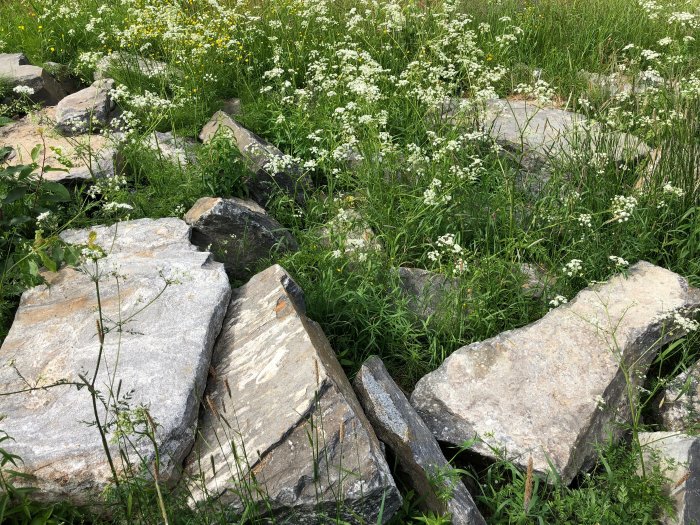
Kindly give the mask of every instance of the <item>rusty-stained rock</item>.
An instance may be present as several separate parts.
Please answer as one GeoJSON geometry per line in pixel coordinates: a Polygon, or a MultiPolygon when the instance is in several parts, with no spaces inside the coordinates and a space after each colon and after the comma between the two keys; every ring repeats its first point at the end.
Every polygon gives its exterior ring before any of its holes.
{"type": "Polygon", "coordinates": [[[282,267],[275,265],[256,275],[244,286],[234,291],[221,335],[216,345],[212,362],[212,373],[200,419],[200,431],[194,451],[187,461],[186,471],[191,475],[202,474],[202,480],[193,491],[195,502],[207,497],[201,489],[202,482],[209,496],[235,511],[240,510],[242,503],[237,489],[250,485],[253,473],[261,491],[252,496],[286,523],[305,524],[326,523],[337,516],[352,523],[376,523],[383,500],[383,522],[387,521],[400,505],[401,499],[372,428],[366,419],[348,381],[320,327],[306,317],[302,291],[282,267]]]}
{"type": "Polygon", "coordinates": [[[646,372],[659,347],[685,333],[667,317],[670,311],[681,310],[691,316],[700,306],[700,291],[689,287],[687,281],[675,273],[642,261],[629,268],[628,276],[616,275],[609,282],[583,290],[569,303],[554,309],[538,322],[456,350],[437,370],[420,379],[411,398],[412,404],[439,440],[458,445],[477,435],[483,440],[474,445],[473,450],[488,457],[496,457],[492,447],[503,450],[524,468],[531,456],[537,472],[546,473],[549,469],[548,458],[566,484],[595,459],[595,443],[604,439],[619,426],[612,424],[614,420],[628,420],[628,389],[623,368],[627,371],[635,387],[646,372]]]}
{"type": "MultiPolygon", "coordinates": [[[[198,410],[208,371],[212,347],[221,326],[231,292],[223,265],[211,261],[208,253],[201,252],[189,243],[189,227],[177,218],[154,220],[146,219],[124,222],[111,227],[95,227],[96,243],[109,254],[98,262],[104,336],[104,352],[95,386],[104,400],[116,403],[109,395],[118,391],[131,410],[144,405],[158,425],[156,437],[161,459],[160,479],[171,483],[179,477],[180,467],[194,440],[198,410]],[[118,284],[112,272],[123,275],[118,284]]],[[[48,501],[68,501],[79,504],[95,502],[112,477],[96,426],[87,426],[94,419],[90,393],[67,385],[2,397],[3,426],[15,440],[3,443],[3,448],[23,459],[16,469],[35,477],[27,482],[39,490],[35,497],[48,501]]],[[[27,385],[48,386],[60,381],[81,382],[80,375],[92,379],[100,346],[96,325],[99,318],[93,264],[85,263],[86,273],[69,268],[45,275],[50,286],[40,285],[24,292],[13,325],[0,350],[0,393],[26,389],[27,385]]],[[[66,242],[82,244],[88,242],[88,230],[72,230],[61,234],[66,242]]],[[[135,446],[151,468],[154,452],[148,440],[143,439],[135,446]]],[[[113,443],[110,450],[118,469],[122,469],[118,447],[113,443]]],[[[132,447],[125,447],[139,469],[140,465],[132,447]]],[[[99,418],[105,419],[104,405],[98,401],[99,418]]],[[[111,443],[115,428],[110,426],[106,435],[111,443]]]]}
{"type": "Polygon", "coordinates": [[[89,181],[95,178],[112,177],[115,173],[116,150],[104,136],[96,134],[79,135],[69,139],[58,134],[53,128],[55,116],[55,108],[47,108],[37,113],[0,128],[0,147],[9,146],[15,150],[8,160],[9,165],[27,164],[32,163],[31,152],[36,145],[41,145],[39,163],[44,162],[46,166],[65,169],[67,171],[51,171],[44,173],[44,179],[62,183],[89,181]]]}

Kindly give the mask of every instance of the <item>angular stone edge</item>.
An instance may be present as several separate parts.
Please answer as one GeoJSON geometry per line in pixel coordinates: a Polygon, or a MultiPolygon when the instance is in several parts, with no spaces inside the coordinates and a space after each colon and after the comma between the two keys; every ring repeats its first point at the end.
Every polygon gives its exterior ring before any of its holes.
{"type": "MultiPolygon", "coordinates": [[[[582,470],[592,467],[595,462],[595,443],[604,441],[606,436],[612,431],[614,439],[619,439],[623,434],[623,429],[614,422],[621,416],[609,410],[597,410],[592,416],[586,427],[589,431],[580,433],[574,443],[567,464],[562,466],[558,474],[564,483],[569,483],[582,470]]],[[[438,440],[460,444],[450,437],[448,430],[450,425],[462,427],[459,421],[453,418],[448,407],[438,398],[431,398],[432,407],[429,411],[422,406],[419,397],[422,393],[421,386],[428,376],[445,378],[445,363],[453,356],[449,356],[440,367],[419,380],[410,398],[410,402],[438,440]]],[[[657,319],[651,323],[646,331],[638,333],[631,344],[642,345],[654,350],[645,353],[643,362],[634,362],[636,371],[646,370],[660,348],[684,334],[677,331],[663,330],[667,323],[664,319],[657,319]]],[[[630,408],[623,402],[627,392],[620,369],[604,392],[606,405],[618,407],[625,413],[630,408]]],[[[700,313],[700,289],[692,288],[686,279],[666,269],[675,275],[681,287],[687,294],[686,305],[681,308],[684,315],[695,317],[700,313]]],[[[493,450],[488,444],[477,441],[470,450],[487,457],[495,458],[493,450]]],[[[486,340],[473,343],[456,350],[452,355],[491,340],[498,340],[525,327],[506,331],[486,340]]],[[[656,266],[645,261],[641,261],[629,268],[629,273],[656,266]]],[[[581,293],[592,288],[581,290],[575,299],[558,308],[569,309],[581,293]]],[[[473,428],[462,440],[478,437],[473,428]]],[[[626,366],[631,367],[629,352],[625,352],[626,366]]],[[[527,326],[537,325],[543,321],[543,317],[527,326]]],[[[634,373],[633,378],[636,387],[640,381],[634,373]]],[[[536,469],[539,474],[546,475],[548,472],[536,469]]],[[[524,469],[526,464],[519,462],[524,469]]]]}
{"type": "Polygon", "coordinates": [[[446,501],[441,500],[437,495],[431,483],[428,469],[452,469],[431,432],[390,376],[380,358],[372,356],[363,363],[353,383],[359,399],[378,437],[394,452],[418,495],[425,498],[424,502],[429,510],[442,514],[449,511],[453,525],[486,525],[471,496],[459,478],[451,486],[452,497],[446,501]],[[397,427],[402,427],[403,435],[397,427]]]}

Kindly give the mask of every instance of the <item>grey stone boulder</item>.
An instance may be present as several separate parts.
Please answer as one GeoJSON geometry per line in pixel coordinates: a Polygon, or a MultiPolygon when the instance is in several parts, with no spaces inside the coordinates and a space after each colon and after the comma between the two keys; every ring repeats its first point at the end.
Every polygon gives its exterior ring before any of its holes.
{"type": "Polygon", "coordinates": [[[421,320],[425,320],[439,313],[440,307],[445,301],[448,294],[455,293],[459,288],[459,279],[451,278],[444,275],[423,269],[407,267],[398,267],[398,275],[401,292],[407,300],[407,305],[411,312],[421,320]]]}
{"type": "Polygon", "coordinates": [[[298,250],[298,246],[292,235],[255,202],[236,198],[212,198],[204,197],[199,199],[184,217],[185,221],[192,226],[192,242],[202,248],[212,251],[216,260],[223,262],[230,275],[237,279],[245,279],[249,277],[251,267],[256,263],[277,253],[298,250]]]}
{"type": "MultiPolygon", "coordinates": [[[[15,438],[2,446],[23,459],[16,469],[34,477],[27,482],[39,490],[33,497],[48,501],[69,501],[76,504],[96,502],[112,477],[97,428],[86,424],[94,420],[89,390],[68,385],[50,387],[61,381],[81,383],[80,375],[92,380],[100,347],[96,287],[91,276],[98,275],[104,334],[104,348],[95,387],[108,405],[126,401],[129,409],[146,407],[157,424],[156,439],[161,459],[160,479],[167,484],[177,480],[182,463],[194,441],[198,411],[207,376],[214,341],[220,330],[231,291],[222,265],[211,261],[210,254],[198,251],[189,241],[189,227],[179,219],[170,218],[157,220],[143,219],[94,228],[95,242],[108,254],[98,261],[98,273],[90,260],[79,270],[66,267],[55,273],[44,273],[47,282],[23,293],[14,322],[0,349],[0,392],[6,393],[36,387],[33,391],[2,397],[3,427],[15,438]]],[[[111,454],[120,473],[123,468],[118,448],[114,414],[97,401],[99,416],[106,427],[111,454]]],[[[147,468],[153,469],[154,451],[148,440],[130,436],[133,446],[122,445],[139,469],[138,453],[145,459],[147,468]]],[[[61,235],[67,243],[88,244],[90,230],[69,230],[61,235]]]]}
{"type": "MultiPolygon", "coordinates": [[[[591,121],[582,115],[557,108],[542,107],[531,101],[519,100],[493,99],[486,102],[485,108],[476,117],[477,125],[484,130],[501,146],[515,158],[526,172],[551,171],[553,162],[566,161],[581,152],[588,156],[592,154],[605,154],[611,162],[633,162],[646,156],[650,151],[649,147],[639,139],[629,134],[606,130],[599,124],[591,121]]],[[[475,117],[461,113],[458,101],[450,100],[443,105],[442,120],[456,124],[464,123],[466,118],[470,123],[475,117]]],[[[531,185],[543,184],[547,179],[546,175],[535,181],[530,181],[531,185]]]]}
{"type": "Polygon", "coordinates": [[[700,431],[700,361],[676,377],[669,383],[656,401],[656,405],[663,428],[669,431],[679,431],[689,433],[695,433],[700,431]]]}
{"type": "Polygon", "coordinates": [[[461,480],[459,474],[449,465],[431,432],[410,404],[406,397],[392,379],[381,360],[374,355],[364,362],[356,377],[353,384],[359,400],[379,439],[386,444],[396,457],[401,468],[407,475],[408,481],[419,497],[424,498],[423,504],[429,510],[442,515],[449,514],[453,525],[485,525],[485,521],[461,480]]]}
{"type": "Polygon", "coordinates": [[[646,467],[657,465],[668,479],[665,489],[675,505],[675,513],[671,515],[663,515],[660,521],[663,525],[695,525],[700,524],[700,438],[674,432],[639,433],[639,438],[642,449],[646,467]]]}
{"type": "Polygon", "coordinates": [[[109,92],[114,88],[114,81],[110,79],[102,79],[95,82],[90,86],[63,98],[56,106],[56,126],[62,134],[69,136],[99,131],[108,125],[110,111],[115,107],[109,92]]]}
{"type": "Polygon", "coordinates": [[[13,53],[9,54],[0,54],[0,79],[4,82],[9,83],[10,87],[25,86],[32,88],[35,93],[29,97],[36,102],[42,102],[50,105],[54,105],[64,97],[66,93],[61,85],[46,71],[40,67],[29,64],[27,58],[22,53],[13,53]]]}
{"type": "Polygon", "coordinates": [[[220,134],[230,139],[246,161],[249,169],[253,174],[245,181],[250,197],[261,205],[265,207],[276,194],[281,193],[293,198],[298,204],[304,204],[307,193],[312,189],[312,183],[310,179],[290,157],[285,155],[277,148],[241,125],[228,114],[218,110],[203,128],[198,138],[206,143],[210,141],[216,136],[220,134]]]}
{"type": "Polygon", "coordinates": [[[503,451],[524,469],[532,456],[535,471],[545,474],[550,470],[548,460],[564,482],[569,483],[581,469],[591,466],[596,456],[596,443],[619,434],[621,422],[629,422],[628,388],[624,371],[629,374],[632,392],[645,374],[658,349],[685,332],[672,322],[671,312],[684,312],[688,316],[695,315],[700,304],[700,291],[689,287],[687,281],[676,274],[645,262],[640,262],[629,268],[628,276],[618,275],[606,282],[583,290],[570,302],[552,310],[540,320],[524,327],[502,333],[490,339],[468,345],[456,351],[436,370],[419,381],[411,397],[411,402],[438,440],[458,445],[476,436],[480,438],[472,450],[487,457],[498,457],[493,448],[503,451]]]}
{"type": "Polygon", "coordinates": [[[256,275],[244,286],[234,291],[222,331],[214,351],[211,376],[200,418],[200,428],[194,450],[186,463],[186,471],[195,481],[189,491],[195,504],[209,496],[233,512],[242,510],[241,493],[256,480],[257,488],[246,496],[275,514],[279,523],[310,524],[335,522],[336,516],[351,523],[376,523],[383,502],[383,522],[388,521],[402,501],[381,451],[380,445],[333,351],[319,326],[306,317],[302,291],[282,267],[275,265],[256,275]]]}
{"type": "Polygon", "coordinates": [[[13,148],[13,152],[8,160],[8,165],[31,164],[31,151],[36,145],[41,145],[39,160],[53,168],[60,168],[66,171],[48,171],[43,174],[44,179],[65,184],[92,181],[90,180],[114,176],[116,163],[116,147],[105,137],[98,134],[84,134],[75,136],[69,139],[59,134],[53,127],[55,120],[55,108],[46,108],[41,111],[0,128],[0,147],[7,146],[13,148]]]}
{"type": "Polygon", "coordinates": [[[165,63],[154,59],[137,55],[122,51],[117,51],[103,57],[96,65],[94,76],[94,80],[100,80],[113,75],[118,71],[141,75],[150,78],[162,79],[172,75],[181,75],[181,73],[175,70],[165,63]]]}
{"type": "Polygon", "coordinates": [[[148,149],[156,152],[160,157],[165,159],[172,163],[182,167],[196,163],[197,159],[195,151],[194,141],[183,137],[174,136],[172,132],[167,132],[163,133],[155,131],[145,137],[144,144],[148,149]]]}

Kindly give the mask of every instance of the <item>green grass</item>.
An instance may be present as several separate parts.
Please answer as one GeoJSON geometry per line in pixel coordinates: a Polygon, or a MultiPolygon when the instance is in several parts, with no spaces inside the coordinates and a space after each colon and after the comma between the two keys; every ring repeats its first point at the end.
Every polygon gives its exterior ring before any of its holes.
{"type": "MultiPolygon", "coordinates": [[[[695,2],[664,0],[654,5],[630,0],[402,0],[394,10],[389,2],[279,0],[275,2],[218,0],[222,7],[198,0],[131,0],[114,4],[95,0],[10,0],[0,5],[0,52],[24,51],[32,62],[60,61],[85,82],[90,81],[96,60],[112,51],[135,53],[170,64],[167,77],[149,77],[122,65],[110,72],[121,88],[120,104],[129,112],[127,141],[121,146],[123,179],[99,183],[99,194],[77,187],[69,201],[52,205],[53,223],[43,226],[43,237],[52,240],[64,227],[86,227],[125,218],[180,216],[201,196],[244,196],[245,163],[225,140],[198,147],[196,166],[175,166],[143,147],[140,140],[155,129],[193,138],[223,100],[237,96],[243,103],[242,123],[303,164],[316,185],[303,208],[281,197],[267,210],[296,236],[301,250],[276,260],[293,274],[305,291],[309,316],[320,323],[350,376],[369,354],[381,355],[395,379],[407,390],[459,347],[542,318],[556,295],[570,299],[590,282],[603,280],[620,271],[608,257],[617,255],[630,263],[646,260],[673,270],[700,286],[700,6],[695,2]],[[488,92],[510,98],[539,79],[541,92],[551,89],[551,103],[580,111],[614,129],[634,133],[662,154],[658,167],[648,175],[649,158],[628,166],[588,155],[554,168],[547,184],[536,197],[521,184],[518,166],[471,125],[457,127],[436,121],[435,114],[445,97],[477,98],[488,92]],[[401,294],[396,269],[399,265],[430,269],[458,279],[457,289],[446,297],[434,320],[418,320],[401,294]],[[658,88],[618,98],[591,87],[581,71],[606,75],[616,72],[635,80],[641,72],[660,79],[658,88]],[[323,232],[350,213],[359,215],[382,249],[365,254],[348,251],[342,228],[328,240],[323,232]],[[540,298],[523,289],[522,263],[536,264],[553,278],[540,298]],[[615,197],[635,197],[637,203],[628,221],[614,220],[615,197]],[[567,277],[562,269],[572,260],[581,260],[581,274],[567,277]],[[110,201],[129,205],[132,209],[116,213],[103,208],[110,201]],[[445,235],[453,235],[461,250],[439,245],[445,235]],[[688,22],[679,12],[695,13],[688,22]]],[[[641,478],[632,473],[636,450],[621,444],[601,451],[599,469],[575,488],[539,486],[538,506],[522,513],[523,476],[505,461],[473,473],[482,483],[481,504],[491,523],[574,523],[574,515],[589,523],[651,523],[664,505],[659,477],[641,478]]],[[[37,281],[29,261],[42,265],[41,247],[32,243],[38,226],[32,218],[15,229],[4,229],[0,299],[0,339],[7,332],[21,291],[37,281]]],[[[654,385],[659,385],[698,358],[698,339],[690,338],[658,362],[654,385]]],[[[214,515],[177,513],[179,523],[215,523],[214,515]]],[[[2,208],[5,219],[24,214],[33,197],[2,208]]],[[[422,514],[411,498],[396,522],[408,523],[422,514]]],[[[27,110],[15,101],[0,105],[0,116],[19,116],[27,110]]],[[[159,519],[148,493],[141,502],[145,521],[159,519]]],[[[1,179],[0,198],[13,188],[9,179],[1,179]]]]}

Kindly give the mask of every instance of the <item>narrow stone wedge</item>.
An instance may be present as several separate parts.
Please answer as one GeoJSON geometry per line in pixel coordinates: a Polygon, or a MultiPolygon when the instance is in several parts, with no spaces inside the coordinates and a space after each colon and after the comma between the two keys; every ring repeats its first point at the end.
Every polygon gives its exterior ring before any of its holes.
{"type": "Polygon", "coordinates": [[[256,275],[244,286],[234,291],[221,335],[216,345],[212,362],[212,373],[200,419],[200,430],[196,445],[186,465],[187,473],[200,481],[192,489],[195,502],[211,496],[235,512],[241,510],[243,496],[249,488],[248,498],[273,511],[281,523],[307,524],[326,523],[338,517],[351,523],[376,523],[383,503],[383,522],[387,521],[400,505],[401,499],[374,433],[362,410],[348,381],[320,327],[306,317],[302,291],[282,267],[275,265],[256,275]]]}
{"type": "Polygon", "coordinates": [[[569,303],[553,310],[538,322],[456,350],[437,370],[420,379],[411,398],[412,404],[439,440],[459,444],[478,435],[483,441],[474,446],[475,451],[487,457],[497,457],[492,447],[506,451],[507,455],[524,468],[532,456],[535,470],[544,473],[550,471],[549,462],[566,484],[583,468],[589,466],[595,458],[595,443],[620,429],[614,422],[629,420],[626,374],[633,392],[661,345],[683,335],[684,331],[668,317],[671,312],[685,312],[686,316],[694,315],[700,305],[700,291],[689,287],[686,280],[671,271],[640,261],[630,268],[627,276],[617,275],[608,282],[583,290],[569,303]]]}
{"type": "Polygon", "coordinates": [[[363,364],[354,381],[355,390],[368,418],[380,439],[392,450],[417,495],[425,499],[424,504],[429,510],[441,514],[450,513],[452,525],[485,525],[485,522],[466,488],[445,458],[437,442],[428,428],[409,403],[406,397],[394,382],[380,359],[374,355],[363,364]]]}

